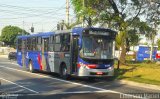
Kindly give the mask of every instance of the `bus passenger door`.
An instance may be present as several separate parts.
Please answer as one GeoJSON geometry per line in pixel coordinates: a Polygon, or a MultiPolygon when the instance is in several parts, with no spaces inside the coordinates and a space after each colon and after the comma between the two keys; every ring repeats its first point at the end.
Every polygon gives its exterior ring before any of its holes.
{"type": "Polygon", "coordinates": [[[26,68],[26,40],[22,40],[22,67],[26,68]]]}
{"type": "Polygon", "coordinates": [[[48,48],[49,38],[42,38],[42,50],[41,51],[42,55],[41,53],[42,61],[42,70],[46,71],[47,69],[47,63],[48,65],[47,56],[48,48]]]}
{"type": "Polygon", "coordinates": [[[79,36],[73,36],[72,45],[72,68],[71,66],[72,73],[76,73],[77,72],[77,68],[78,54],[79,47],[78,44],[79,36]]]}

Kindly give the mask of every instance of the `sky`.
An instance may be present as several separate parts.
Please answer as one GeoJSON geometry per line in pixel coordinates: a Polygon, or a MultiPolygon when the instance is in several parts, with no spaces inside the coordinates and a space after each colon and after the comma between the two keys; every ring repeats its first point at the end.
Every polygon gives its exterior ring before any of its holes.
{"type": "MultiPolygon", "coordinates": [[[[32,23],[35,29],[35,33],[40,32],[46,32],[54,30],[56,30],[56,26],[58,22],[61,22],[61,20],[65,20],[66,18],[66,0],[0,0],[0,33],[1,35],[1,31],[5,26],[10,25],[17,26],[21,28],[27,30],[25,31],[30,32],[30,29],[32,25],[32,23]]],[[[73,9],[73,8],[70,4],[70,22],[75,20],[75,15],[73,9]]]]}

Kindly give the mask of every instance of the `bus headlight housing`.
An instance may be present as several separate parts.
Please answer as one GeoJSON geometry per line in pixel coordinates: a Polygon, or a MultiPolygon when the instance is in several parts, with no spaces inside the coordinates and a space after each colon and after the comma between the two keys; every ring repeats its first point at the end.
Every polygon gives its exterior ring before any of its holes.
{"type": "Polygon", "coordinates": [[[97,65],[95,64],[86,64],[80,63],[76,65],[78,66],[76,67],[81,68],[93,69],[97,68],[97,65]]]}
{"type": "Polygon", "coordinates": [[[113,70],[114,68],[114,66],[111,66],[107,69],[109,70],[113,70]]]}

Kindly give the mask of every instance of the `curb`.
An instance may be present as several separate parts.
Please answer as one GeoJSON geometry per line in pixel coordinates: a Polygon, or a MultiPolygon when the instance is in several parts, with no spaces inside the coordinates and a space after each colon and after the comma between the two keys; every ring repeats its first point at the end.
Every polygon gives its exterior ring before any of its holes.
{"type": "Polygon", "coordinates": [[[143,83],[141,83],[130,81],[124,80],[120,80],[119,82],[120,84],[124,84],[134,86],[136,86],[149,89],[156,90],[160,90],[160,86],[156,85],[147,84],[143,83]]]}

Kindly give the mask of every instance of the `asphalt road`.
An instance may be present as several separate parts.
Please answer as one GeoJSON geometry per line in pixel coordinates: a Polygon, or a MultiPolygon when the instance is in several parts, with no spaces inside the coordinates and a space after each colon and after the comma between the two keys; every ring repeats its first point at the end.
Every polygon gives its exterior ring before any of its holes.
{"type": "Polygon", "coordinates": [[[36,99],[34,98],[43,99],[90,99],[88,98],[95,99],[116,99],[123,98],[127,99],[140,98],[137,96],[146,93],[150,94],[155,93],[160,93],[160,90],[153,90],[140,87],[131,86],[123,84],[119,84],[119,83],[115,81],[111,81],[103,79],[97,79],[94,81],[90,81],[86,79],[78,78],[72,78],[72,79],[68,81],[60,79],[56,74],[47,73],[43,72],[31,73],[18,66],[15,61],[10,61],[4,58],[0,58],[0,78],[1,82],[0,89],[0,98],[5,99],[36,99]],[[132,94],[134,93],[138,93],[138,95],[137,94],[132,94]]]}

